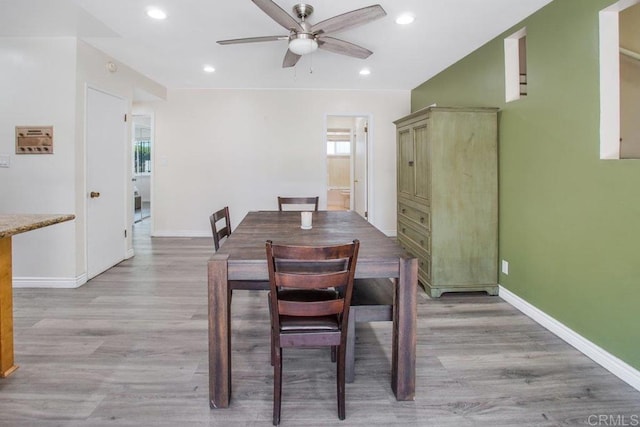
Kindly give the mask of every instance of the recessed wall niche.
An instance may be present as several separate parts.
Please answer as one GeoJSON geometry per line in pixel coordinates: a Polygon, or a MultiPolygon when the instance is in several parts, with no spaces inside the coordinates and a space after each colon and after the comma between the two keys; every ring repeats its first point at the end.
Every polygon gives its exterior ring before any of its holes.
{"type": "Polygon", "coordinates": [[[602,10],[599,15],[600,33],[600,159],[640,159],[640,126],[637,119],[640,112],[640,0],[622,0],[602,10]]]}
{"type": "Polygon", "coordinates": [[[521,29],[504,40],[505,66],[505,98],[506,102],[514,101],[528,95],[527,74],[526,47],[526,28],[521,29]]]}

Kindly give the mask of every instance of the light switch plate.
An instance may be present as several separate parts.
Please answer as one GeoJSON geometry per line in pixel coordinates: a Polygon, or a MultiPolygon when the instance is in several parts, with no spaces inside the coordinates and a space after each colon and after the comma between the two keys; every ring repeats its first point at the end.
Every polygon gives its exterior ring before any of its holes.
{"type": "Polygon", "coordinates": [[[10,166],[10,156],[8,155],[0,155],[0,167],[5,168],[9,168],[10,166]]]}

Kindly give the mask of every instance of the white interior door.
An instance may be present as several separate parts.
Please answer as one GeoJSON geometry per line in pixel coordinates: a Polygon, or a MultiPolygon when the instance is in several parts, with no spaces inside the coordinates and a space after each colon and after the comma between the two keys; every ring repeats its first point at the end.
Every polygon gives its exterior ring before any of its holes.
{"type": "Polygon", "coordinates": [[[368,161],[367,157],[368,153],[368,127],[366,118],[362,117],[357,117],[355,121],[354,167],[353,172],[353,188],[351,192],[352,196],[353,210],[366,219],[368,219],[368,202],[367,197],[368,189],[367,178],[368,174],[367,169],[368,165],[368,161]]]}
{"type": "Polygon", "coordinates": [[[101,273],[124,259],[126,255],[125,233],[126,223],[125,201],[126,193],[125,167],[127,142],[125,117],[126,111],[126,100],[88,87],[87,94],[86,128],[87,166],[87,185],[86,189],[87,205],[87,274],[89,279],[101,273]]]}

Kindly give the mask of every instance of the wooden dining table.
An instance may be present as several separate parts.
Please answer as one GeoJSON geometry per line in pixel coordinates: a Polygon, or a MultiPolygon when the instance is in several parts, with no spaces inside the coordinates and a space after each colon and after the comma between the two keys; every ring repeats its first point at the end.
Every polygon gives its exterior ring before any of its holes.
{"type": "Polygon", "coordinates": [[[230,236],[208,262],[208,319],[209,341],[209,395],[211,408],[225,408],[229,406],[232,391],[231,322],[231,290],[236,289],[265,289],[265,283],[269,280],[264,242],[271,240],[277,244],[289,244],[319,246],[345,243],[357,239],[361,242],[356,268],[355,278],[394,278],[394,301],[392,337],[391,386],[398,401],[414,400],[415,390],[416,343],[417,260],[402,249],[398,244],[353,211],[322,211],[312,212],[312,229],[301,229],[301,212],[289,211],[254,211],[248,213],[230,236]]]}

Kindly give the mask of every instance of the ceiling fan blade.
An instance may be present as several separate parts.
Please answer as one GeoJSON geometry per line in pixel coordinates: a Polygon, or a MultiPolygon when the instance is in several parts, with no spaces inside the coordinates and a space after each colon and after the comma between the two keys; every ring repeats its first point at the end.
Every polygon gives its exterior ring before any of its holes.
{"type": "Polygon", "coordinates": [[[373,52],[362,47],[349,42],[331,37],[323,37],[318,38],[318,48],[335,53],[363,59],[365,59],[370,56],[373,52]]]}
{"type": "Polygon", "coordinates": [[[244,38],[234,39],[222,40],[216,42],[221,45],[237,44],[246,43],[263,42],[283,40],[287,40],[289,36],[266,36],[262,37],[256,37],[244,38]]]}
{"type": "Polygon", "coordinates": [[[294,30],[297,31],[303,31],[302,27],[299,22],[290,15],[275,3],[270,0],[252,0],[259,8],[275,21],[286,29],[290,31],[294,30]]]}
{"type": "Polygon", "coordinates": [[[282,68],[287,68],[295,66],[298,61],[301,57],[301,55],[297,55],[290,50],[288,48],[284,58],[282,68]]]}
{"type": "Polygon", "coordinates": [[[355,10],[339,15],[333,17],[315,24],[311,28],[311,33],[322,34],[331,33],[353,28],[357,26],[365,24],[372,21],[386,16],[385,10],[379,5],[374,5],[355,10]]]}

